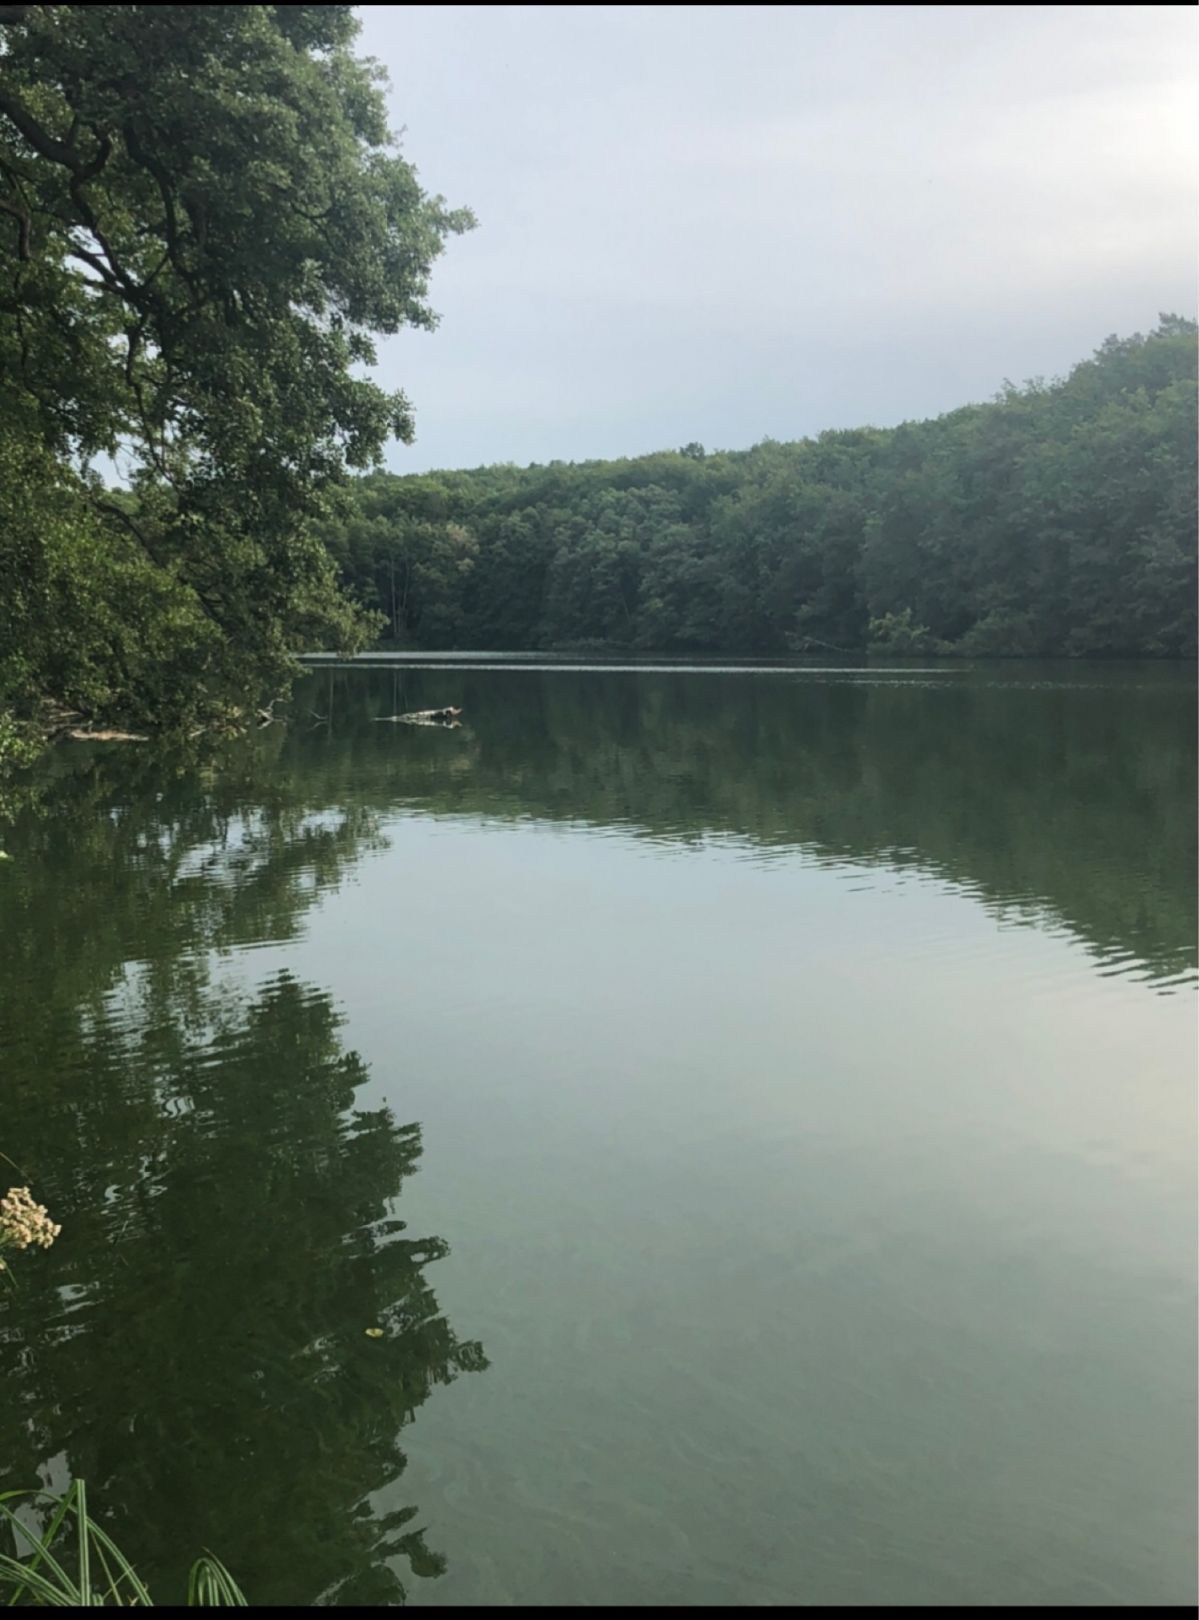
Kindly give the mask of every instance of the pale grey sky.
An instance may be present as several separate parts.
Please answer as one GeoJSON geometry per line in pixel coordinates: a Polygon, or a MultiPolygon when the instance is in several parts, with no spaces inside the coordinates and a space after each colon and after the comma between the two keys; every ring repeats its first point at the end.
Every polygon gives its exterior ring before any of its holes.
{"type": "Polygon", "coordinates": [[[1005,380],[1061,373],[1112,333],[1149,328],[1160,310],[1196,313],[1199,12],[1189,6],[373,6],[362,8],[361,48],[389,70],[392,118],[426,188],[478,213],[479,230],[453,242],[434,270],[432,302],[443,318],[436,334],[404,334],[382,345],[379,380],[407,391],[417,407],[418,443],[388,452],[395,470],[637,454],[694,440],[726,449],[864,423],[888,425],[991,396],[1005,380]]]}

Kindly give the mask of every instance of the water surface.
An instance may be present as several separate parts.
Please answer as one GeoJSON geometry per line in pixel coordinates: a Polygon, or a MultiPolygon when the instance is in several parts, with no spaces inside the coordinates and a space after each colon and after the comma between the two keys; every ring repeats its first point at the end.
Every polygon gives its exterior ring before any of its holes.
{"type": "Polygon", "coordinates": [[[14,859],[0,865],[0,1029],[5,1151],[27,1168],[65,1232],[0,1302],[0,1485],[61,1484],[78,1474],[164,1602],[201,1545],[219,1552],[256,1602],[572,1603],[1180,1603],[1195,1601],[1195,704],[1192,672],[1162,667],[544,668],[462,658],[318,670],[300,687],[291,720],[202,765],[134,746],[61,749],[3,839],[14,859]],[[465,710],[453,731],[387,723],[392,713],[450,703],[465,710]]]}

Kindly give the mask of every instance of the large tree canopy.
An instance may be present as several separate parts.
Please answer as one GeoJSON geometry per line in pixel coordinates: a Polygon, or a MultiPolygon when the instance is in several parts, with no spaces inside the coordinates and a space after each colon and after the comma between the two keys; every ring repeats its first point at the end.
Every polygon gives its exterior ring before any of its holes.
{"type": "Polygon", "coordinates": [[[448,234],[468,227],[470,216],[425,193],[388,133],[378,68],[351,53],[357,25],[348,6],[0,5],[0,467],[0,582],[6,622],[0,629],[0,702],[48,695],[95,713],[107,707],[144,719],[172,720],[216,711],[284,679],[294,650],[315,639],[349,645],[363,633],[363,618],[344,602],[312,527],[348,468],[370,466],[388,436],[412,437],[411,407],[362,375],[373,358],[372,334],[435,323],[426,300],[428,273],[448,234]],[[129,469],[130,493],[113,496],[89,468],[102,453],[129,469]]]}

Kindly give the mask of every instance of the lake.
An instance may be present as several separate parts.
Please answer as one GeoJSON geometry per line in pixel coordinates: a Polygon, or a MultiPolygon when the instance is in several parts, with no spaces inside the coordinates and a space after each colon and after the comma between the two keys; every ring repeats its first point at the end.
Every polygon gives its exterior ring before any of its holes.
{"type": "Polygon", "coordinates": [[[579,667],[462,658],[319,667],[299,685],[289,719],[200,762],[134,744],[58,748],[2,839],[13,859],[0,865],[1,1143],[64,1228],[53,1251],[15,1260],[18,1286],[0,1295],[0,1483],[8,1489],[85,1478],[94,1507],[165,1603],[202,1547],[223,1557],[254,1603],[595,1604],[1185,1604],[1196,1599],[1195,672],[1174,666],[579,667]],[[460,704],[461,726],[410,728],[389,715],[460,704]]]}

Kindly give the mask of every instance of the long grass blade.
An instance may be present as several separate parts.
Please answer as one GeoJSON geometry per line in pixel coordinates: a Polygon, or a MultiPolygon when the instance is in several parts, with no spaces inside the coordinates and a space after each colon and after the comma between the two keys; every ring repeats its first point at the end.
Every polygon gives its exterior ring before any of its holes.
{"type": "Polygon", "coordinates": [[[105,1597],[102,1602],[110,1600],[116,1606],[122,1606],[122,1601],[118,1588],[118,1578],[114,1578],[108,1563],[103,1546],[97,1540],[95,1548],[97,1560],[102,1570],[107,1586],[105,1597]]]}
{"type": "MultiPolygon", "coordinates": [[[[63,1602],[75,1605],[80,1603],[80,1595],[75,1585],[50,1550],[51,1541],[69,1510],[74,1488],[63,1500],[48,1530],[39,1537],[25,1525],[7,1505],[4,1500],[0,1500],[0,1516],[11,1524],[15,1537],[18,1533],[32,1546],[34,1556],[29,1561],[9,1560],[32,1577],[36,1574],[41,1581],[39,1566],[45,1562],[59,1585],[63,1602]]],[[[19,1601],[23,1590],[19,1587],[10,1600],[10,1605],[19,1601]]],[[[13,1496],[20,1495],[42,1496],[41,1492],[27,1493],[8,1493],[13,1496]]]]}
{"type": "Polygon", "coordinates": [[[154,1606],[148,1590],[132,1566],[108,1534],[92,1522],[91,1533],[98,1549],[102,1547],[113,1558],[119,1569],[117,1581],[126,1580],[133,1590],[135,1605],[154,1606]]]}
{"type": "Polygon", "coordinates": [[[222,1563],[211,1554],[205,1554],[195,1561],[189,1574],[188,1597],[188,1606],[248,1606],[247,1600],[236,1582],[222,1563]]]}
{"type": "Polygon", "coordinates": [[[84,1481],[79,1480],[74,1483],[76,1498],[75,1512],[77,1523],[78,1553],[79,1568],[78,1579],[79,1601],[81,1606],[93,1606],[90,1559],[90,1543],[86,1502],[86,1489],[84,1481]]]}
{"type": "MultiPolygon", "coordinates": [[[[35,1571],[47,1552],[65,1519],[71,1510],[74,1498],[74,1485],[61,1498],[42,1491],[11,1491],[0,1496],[0,1512],[11,1520],[15,1531],[19,1531],[35,1549],[33,1557],[24,1566],[35,1571]],[[54,1503],[55,1511],[48,1525],[36,1539],[31,1531],[6,1507],[7,1501],[25,1498],[35,1501],[44,1499],[54,1503]]],[[[19,1589],[10,1600],[10,1606],[18,1601],[21,1595],[19,1589]]]]}
{"type": "MultiPolygon", "coordinates": [[[[39,1490],[0,1492],[0,1526],[10,1525],[18,1553],[24,1541],[31,1549],[33,1555],[24,1559],[0,1552],[0,1593],[11,1588],[10,1606],[26,1598],[34,1603],[58,1607],[123,1606],[154,1606],[147,1587],[110,1536],[89,1515],[84,1481],[75,1481],[63,1497],[39,1490]],[[73,1513],[79,1578],[74,1582],[52,1550],[52,1544],[73,1513]],[[18,1500],[51,1502],[55,1508],[46,1529],[37,1533],[22,1522],[9,1503],[18,1500]]],[[[220,1560],[206,1552],[190,1568],[187,1587],[187,1606],[248,1606],[247,1598],[220,1560]]]]}
{"type": "Polygon", "coordinates": [[[70,1607],[78,1606],[77,1594],[69,1587],[65,1590],[47,1578],[39,1571],[32,1571],[22,1561],[0,1553],[0,1586],[11,1585],[16,1587],[16,1596],[9,1601],[16,1601],[16,1597],[28,1591],[46,1605],[70,1607]]]}

